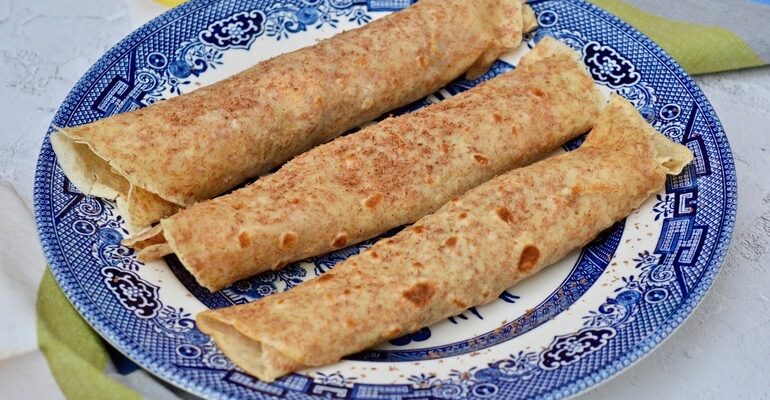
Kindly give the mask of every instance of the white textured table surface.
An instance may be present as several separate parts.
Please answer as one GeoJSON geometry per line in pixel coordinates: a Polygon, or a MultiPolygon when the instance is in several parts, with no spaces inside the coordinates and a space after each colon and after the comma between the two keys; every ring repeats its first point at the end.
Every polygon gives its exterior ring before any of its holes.
{"type": "MultiPolygon", "coordinates": [[[[770,254],[770,67],[751,70],[700,77],[696,80],[712,102],[727,132],[735,157],[738,174],[739,202],[737,224],[725,265],[709,294],[687,322],[652,354],[621,375],[582,397],[593,399],[719,398],[770,399],[770,254]]],[[[128,7],[125,0],[0,0],[0,122],[0,181],[9,181],[31,206],[34,169],[42,138],[58,106],[75,82],[97,58],[132,29],[128,7]]]]}

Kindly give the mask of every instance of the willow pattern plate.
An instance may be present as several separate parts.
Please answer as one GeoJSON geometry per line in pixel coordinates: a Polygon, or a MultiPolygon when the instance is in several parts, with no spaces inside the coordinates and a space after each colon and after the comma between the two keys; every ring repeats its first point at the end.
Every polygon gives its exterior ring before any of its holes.
{"type": "MultiPolygon", "coordinates": [[[[40,153],[35,185],[35,209],[40,238],[57,281],[77,309],[95,329],[124,354],[159,377],[199,395],[214,398],[334,398],[361,399],[558,398],[575,394],[609,378],[645,355],[681,324],[704,295],[721,266],[734,224],[736,205],[735,170],[727,139],[710,104],[686,73],[648,38],[606,12],[579,0],[532,1],[541,28],[519,50],[506,56],[478,81],[457,80],[438,92],[397,112],[407,112],[456,94],[516,66],[517,60],[545,35],[553,36],[580,51],[598,85],[626,96],[659,131],[692,149],[696,160],[680,175],[669,179],[665,189],[595,241],[540,274],[504,292],[495,303],[468,311],[330,366],[305,370],[267,385],[234,366],[194,324],[194,315],[201,310],[248,302],[289,288],[332,269],[335,263],[363,250],[371,241],[240,282],[214,294],[199,287],[174,258],[143,264],[119,241],[129,233],[112,203],[82,195],[63,175],[47,138],[40,153]]],[[[77,84],[56,114],[52,127],[77,125],[160,101],[227,77],[262,59],[314,43],[318,39],[358,26],[409,5],[410,0],[194,0],[143,26],[106,53],[77,84]]],[[[579,146],[579,140],[565,145],[565,151],[579,146]]]]}

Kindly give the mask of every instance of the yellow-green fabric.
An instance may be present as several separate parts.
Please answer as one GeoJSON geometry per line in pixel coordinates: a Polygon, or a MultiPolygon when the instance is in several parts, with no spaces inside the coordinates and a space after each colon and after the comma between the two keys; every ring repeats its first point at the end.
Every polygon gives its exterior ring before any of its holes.
{"type": "Polygon", "coordinates": [[[169,7],[173,7],[181,4],[185,2],[187,0],[154,0],[157,2],[161,4],[169,7]]]}
{"type": "Polygon", "coordinates": [[[645,12],[620,0],[589,0],[594,4],[616,15],[647,35],[669,53],[690,74],[695,75],[764,65],[765,63],[752,48],[747,45],[739,36],[727,29],[671,20],[645,12]]]}
{"type": "Polygon", "coordinates": [[[57,285],[50,271],[46,269],[39,288],[37,300],[37,330],[39,346],[46,358],[52,374],[66,397],[70,399],[102,399],[131,400],[141,398],[137,393],[107,376],[105,370],[109,361],[109,356],[103,341],[80,316],[57,285]]]}

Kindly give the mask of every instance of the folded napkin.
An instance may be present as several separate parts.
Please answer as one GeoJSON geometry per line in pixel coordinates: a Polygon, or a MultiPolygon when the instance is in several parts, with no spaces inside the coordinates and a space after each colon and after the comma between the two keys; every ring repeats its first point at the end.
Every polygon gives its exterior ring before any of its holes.
{"type": "MultiPolygon", "coordinates": [[[[14,398],[98,398],[109,392],[111,398],[190,398],[194,397],[159,383],[107,345],[79,316],[56,285],[49,271],[43,272],[43,263],[30,214],[8,186],[0,185],[0,219],[6,221],[0,235],[9,246],[0,255],[0,289],[6,294],[0,304],[9,313],[0,313],[7,320],[5,326],[14,326],[10,337],[0,348],[0,390],[14,398]],[[14,274],[20,266],[28,267],[25,274],[14,274]],[[37,293],[34,285],[43,275],[37,293]]],[[[669,53],[691,74],[701,74],[770,64],[770,34],[767,25],[770,20],[770,0],[590,0],[595,4],[618,16],[649,36],[669,53]]],[[[185,0],[129,0],[131,19],[138,25],[185,0]]]]}
{"type": "Polygon", "coordinates": [[[616,15],[647,35],[664,49],[685,68],[689,74],[694,75],[760,66],[770,63],[770,0],[591,0],[592,3],[616,15]]]}

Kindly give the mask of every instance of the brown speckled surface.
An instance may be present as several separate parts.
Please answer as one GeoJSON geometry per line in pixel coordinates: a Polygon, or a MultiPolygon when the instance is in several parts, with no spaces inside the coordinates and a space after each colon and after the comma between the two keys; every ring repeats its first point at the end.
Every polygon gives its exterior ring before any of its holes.
{"type": "MultiPolygon", "coordinates": [[[[440,88],[481,60],[480,70],[485,69],[485,53],[498,54],[521,42],[522,18],[520,0],[425,0],[403,11],[386,16],[363,27],[345,32],[312,46],[273,58],[217,83],[148,107],[63,131],[66,136],[79,143],[87,143],[94,152],[134,186],[155,194],[157,207],[149,207],[146,195],[141,207],[131,207],[132,198],[126,193],[119,193],[123,197],[128,196],[129,210],[134,213],[129,220],[137,226],[145,225],[173,212],[166,201],[184,207],[220,194],[250,178],[266,172],[295,155],[324,142],[387,111],[415,100],[440,88]],[[395,37],[409,37],[410,41],[391,40],[395,37]],[[461,18],[461,25],[453,22],[461,18]]],[[[78,181],[76,170],[65,171],[85,193],[90,187],[78,181]]],[[[68,149],[55,143],[55,149],[61,157],[68,149]]]]}
{"type": "Polygon", "coordinates": [[[229,195],[198,204],[162,222],[165,237],[180,260],[204,287],[217,290],[237,280],[311,256],[328,252],[340,247],[334,242],[355,243],[417,219],[436,210],[447,201],[501,173],[543,157],[566,141],[591,128],[604,101],[582,65],[572,59],[573,52],[563,45],[552,48],[547,40],[524,58],[518,69],[463,94],[402,117],[389,119],[353,135],[341,138],[297,157],[275,173],[229,195]],[[560,55],[531,65],[523,65],[555,52],[560,55]]]}
{"type": "Polygon", "coordinates": [[[581,149],[506,173],[470,191],[391,238],[379,241],[368,250],[341,263],[320,278],[306,282],[289,291],[273,295],[249,304],[200,313],[196,319],[202,332],[212,334],[225,355],[233,356],[236,349],[267,349],[282,354],[276,367],[257,351],[247,360],[233,359],[243,368],[262,379],[269,380],[302,366],[319,366],[459,313],[471,306],[485,304],[495,299],[505,289],[565,256],[569,251],[584,245],[599,233],[627,215],[653,193],[663,187],[667,173],[678,173],[692,158],[690,151],[655,132],[626,100],[615,95],[581,149]],[[669,169],[661,163],[662,154],[673,158],[677,164],[669,169]],[[228,343],[235,335],[240,337],[237,347],[228,343]],[[223,335],[221,330],[230,330],[231,334],[223,335]]]}

